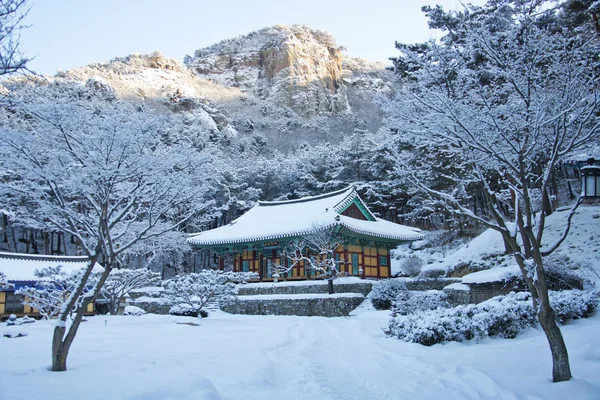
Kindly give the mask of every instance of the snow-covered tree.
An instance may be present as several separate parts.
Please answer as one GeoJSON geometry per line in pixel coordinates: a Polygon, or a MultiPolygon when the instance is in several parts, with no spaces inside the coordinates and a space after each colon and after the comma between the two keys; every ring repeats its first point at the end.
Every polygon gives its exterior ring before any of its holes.
{"type": "Polygon", "coordinates": [[[441,146],[463,165],[460,173],[445,172],[446,187],[434,189],[428,179],[421,179],[419,172],[399,164],[399,169],[412,177],[413,184],[425,193],[442,201],[449,211],[469,217],[501,233],[509,252],[513,254],[531,291],[539,321],[547,337],[552,352],[554,381],[565,381],[571,378],[567,349],[550,303],[544,269],[543,257],[553,252],[563,241],[568,233],[571,219],[580,201],[573,206],[563,233],[556,243],[548,243],[544,239],[546,218],[552,211],[550,192],[553,170],[567,155],[600,138],[600,108],[597,43],[582,35],[572,35],[558,24],[555,11],[547,1],[514,0],[496,0],[483,7],[467,6],[460,12],[446,12],[440,7],[426,9],[431,26],[445,30],[446,34],[441,41],[412,46],[398,45],[401,54],[396,61],[397,70],[409,83],[387,110],[390,123],[403,135],[424,146],[441,146]],[[478,216],[466,202],[465,189],[475,184],[486,199],[486,211],[478,216]]]}
{"type": "Polygon", "coordinates": [[[327,227],[315,226],[311,233],[289,243],[286,249],[281,256],[289,260],[288,265],[277,265],[273,266],[273,274],[282,275],[288,273],[302,262],[304,267],[306,276],[309,276],[311,272],[318,274],[320,279],[327,279],[329,295],[334,293],[333,281],[337,278],[340,263],[346,262],[346,260],[337,260],[335,256],[335,250],[342,244],[341,237],[338,233],[335,227],[327,227]]]}
{"type": "Polygon", "coordinates": [[[164,281],[162,285],[164,289],[160,296],[169,304],[172,305],[171,313],[188,313],[196,315],[202,311],[210,302],[222,303],[232,300],[237,292],[235,283],[258,277],[255,273],[240,273],[226,272],[218,270],[203,270],[198,273],[192,273],[178,276],[168,281],[164,281]]]}
{"type": "Polygon", "coordinates": [[[109,301],[109,306],[110,312],[115,316],[118,312],[119,303],[121,298],[132,290],[142,288],[148,286],[155,286],[159,284],[160,280],[160,274],[143,268],[137,269],[116,269],[111,272],[101,290],[101,295],[109,301]]]}
{"type": "MultiPolygon", "coordinates": [[[[18,290],[16,293],[24,296],[23,303],[37,309],[44,319],[48,319],[58,316],[70,293],[74,291],[80,282],[83,271],[76,271],[69,273],[62,270],[62,266],[48,267],[39,270],[35,270],[34,274],[38,279],[35,286],[26,286],[18,290]]],[[[84,289],[84,291],[78,298],[75,305],[70,310],[69,314],[71,318],[81,305],[98,279],[98,273],[93,273],[88,280],[88,284],[84,289]]]]}
{"type": "Polygon", "coordinates": [[[0,288],[3,288],[8,287],[9,284],[6,275],[2,272],[0,270],[0,288]]]}
{"type": "Polygon", "coordinates": [[[81,252],[89,257],[89,263],[78,285],[70,294],[58,317],[52,345],[52,370],[65,371],[67,355],[88,303],[98,294],[111,271],[122,266],[122,257],[138,243],[155,238],[184,224],[206,206],[202,196],[207,188],[202,168],[207,164],[202,153],[183,144],[168,146],[161,142],[160,117],[145,111],[144,107],[115,100],[111,93],[97,88],[54,84],[47,87],[34,86],[30,97],[15,98],[11,112],[4,115],[0,137],[1,170],[6,198],[14,216],[24,224],[42,229],[62,231],[72,236],[81,252]],[[95,263],[101,264],[105,269],[90,296],[85,298],[67,331],[67,317],[86,288],[95,263]]]}
{"type": "Polygon", "coordinates": [[[0,75],[8,75],[26,69],[26,65],[29,60],[23,56],[20,50],[20,31],[25,27],[24,20],[29,10],[26,0],[0,0],[0,75]]]}

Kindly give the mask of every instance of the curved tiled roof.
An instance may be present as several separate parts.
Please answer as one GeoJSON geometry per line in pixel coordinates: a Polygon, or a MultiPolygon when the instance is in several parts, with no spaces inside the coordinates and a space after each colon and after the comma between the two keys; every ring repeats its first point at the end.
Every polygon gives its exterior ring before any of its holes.
{"type": "MultiPolygon", "coordinates": [[[[14,253],[0,252],[0,271],[4,273],[9,281],[34,281],[38,280],[34,273],[36,269],[40,269],[48,267],[62,266],[62,270],[68,273],[81,269],[87,266],[89,258],[84,256],[54,256],[14,253]]],[[[100,265],[96,265],[94,269],[101,269],[100,265]]]]}
{"type": "Polygon", "coordinates": [[[188,243],[200,246],[210,246],[268,241],[283,238],[303,236],[315,231],[339,225],[356,234],[395,241],[409,241],[421,239],[423,236],[420,230],[376,218],[368,209],[353,187],[322,195],[292,200],[273,202],[260,202],[239,218],[224,226],[214,229],[193,234],[188,239],[188,243]],[[373,221],[365,221],[338,214],[356,200],[360,202],[373,221]]]}

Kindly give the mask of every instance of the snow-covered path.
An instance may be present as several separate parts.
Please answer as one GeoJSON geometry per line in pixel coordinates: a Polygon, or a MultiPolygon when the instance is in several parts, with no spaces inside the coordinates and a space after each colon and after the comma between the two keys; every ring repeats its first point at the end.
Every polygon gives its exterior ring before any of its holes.
{"type": "Polygon", "coordinates": [[[542,333],[532,329],[514,340],[488,339],[481,343],[456,343],[426,347],[386,338],[380,329],[387,320],[387,314],[364,307],[355,316],[344,318],[237,316],[217,312],[198,327],[173,323],[187,320],[167,316],[113,317],[96,317],[83,325],[73,348],[66,374],[48,372],[51,325],[39,323],[28,326],[29,336],[17,339],[0,338],[0,399],[218,399],[225,400],[298,399],[382,399],[599,399],[600,392],[600,315],[562,328],[570,350],[574,380],[559,384],[550,383],[550,355],[542,333]]]}

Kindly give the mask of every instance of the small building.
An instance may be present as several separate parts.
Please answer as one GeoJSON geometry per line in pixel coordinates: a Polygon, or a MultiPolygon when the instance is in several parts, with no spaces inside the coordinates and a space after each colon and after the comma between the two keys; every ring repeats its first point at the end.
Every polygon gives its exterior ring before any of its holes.
{"type": "MultiPolygon", "coordinates": [[[[319,230],[332,229],[340,236],[340,244],[335,251],[335,258],[340,261],[338,271],[349,275],[375,279],[391,277],[390,250],[401,244],[421,239],[425,235],[418,229],[379,219],[372,213],[353,187],[317,196],[285,201],[261,201],[239,218],[224,226],[190,235],[188,242],[195,247],[213,250],[219,255],[219,267],[225,269],[225,259],[234,271],[256,272],[264,282],[272,279],[273,266],[280,265],[287,267],[290,260],[282,254],[290,244],[319,230]]],[[[310,279],[306,274],[304,266],[301,261],[283,278],[290,279],[310,279]]],[[[310,255],[310,250],[306,247],[303,254],[310,255]]]]}
{"type": "MultiPolygon", "coordinates": [[[[74,271],[79,270],[87,266],[88,261],[87,257],[37,255],[0,252],[0,271],[6,275],[8,287],[0,288],[0,320],[5,320],[12,314],[20,316],[40,317],[38,310],[23,304],[23,296],[15,293],[20,288],[29,286],[30,287],[39,285],[39,278],[35,276],[35,271],[48,267],[56,267],[61,266],[63,271],[70,273],[74,271]]],[[[90,304],[86,310],[87,314],[94,314],[94,304],[90,304]]]]}

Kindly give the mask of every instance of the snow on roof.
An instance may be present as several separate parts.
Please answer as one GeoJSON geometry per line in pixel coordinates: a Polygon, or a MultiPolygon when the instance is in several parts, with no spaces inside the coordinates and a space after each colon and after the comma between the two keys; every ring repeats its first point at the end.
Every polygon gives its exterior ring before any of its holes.
{"type": "Polygon", "coordinates": [[[569,163],[587,162],[589,159],[600,160],[600,145],[593,145],[579,153],[573,155],[567,158],[566,162],[569,163]]]}
{"type": "MultiPolygon", "coordinates": [[[[35,275],[35,270],[50,267],[62,266],[62,270],[68,273],[84,268],[87,264],[88,258],[84,256],[58,256],[40,255],[24,254],[0,252],[0,271],[4,273],[9,281],[35,281],[39,279],[35,275]]],[[[94,268],[95,271],[101,271],[102,267],[97,264],[94,268]]]]}
{"type": "Polygon", "coordinates": [[[506,267],[499,267],[473,273],[466,275],[461,279],[464,284],[474,284],[494,282],[499,282],[504,281],[512,277],[521,275],[521,272],[518,266],[513,264],[513,265],[506,267]]]}
{"type": "Polygon", "coordinates": [[[286,237],[302,236],[319,229],[324,229],[337,225],[341,226],[355,233],[393,240],[404,241],[420,240],[424,236],[419,229],[400,225],[376,218],[368,209],[352,186],[342,190],[318,196],[307,197],[296,200],[273,202],[260,202],[243,215],[229,224],[218,228],[190,235],[187,241],[191,244],[208,246],[213,245],[262,241],[286,237]],[[366,221],[348,217],[338,214],[355,200],[360,202],[368,214],[375,221],[366,221]]]}

